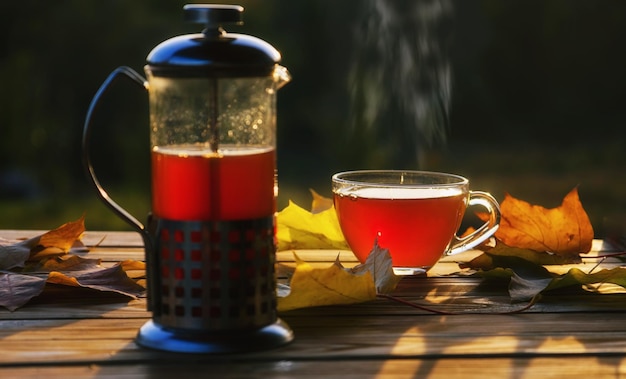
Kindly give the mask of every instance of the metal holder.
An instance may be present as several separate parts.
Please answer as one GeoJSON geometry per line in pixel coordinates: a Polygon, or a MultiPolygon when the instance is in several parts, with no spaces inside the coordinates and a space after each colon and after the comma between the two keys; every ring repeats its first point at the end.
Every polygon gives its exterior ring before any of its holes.
{"type": "Polygon", "coordinates": [[[137,337],[137,343],[146,347],[170,351],[205,353],[223,353],[263,349],[285,344],[294,337],[291,331],[277,316],[276,309],[275,250],[273,217],[252,220],[222,221],[179,221],[160,219],[154,220],[154,249],[152,262],[155,266],[147,270],[155,275],[152,285],[156,286],[152,302],[154,319],[141,328],[137,337]]]}

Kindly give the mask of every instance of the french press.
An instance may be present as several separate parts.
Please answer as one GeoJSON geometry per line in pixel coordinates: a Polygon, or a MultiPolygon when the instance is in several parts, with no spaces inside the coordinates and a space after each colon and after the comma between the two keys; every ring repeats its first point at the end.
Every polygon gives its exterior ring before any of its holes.
{"type": "Polygon", "coordinates": [[[148,54],[145,70],[147,80],[128,67],[120,67],[111,73],[94,96],[87,114],[83,134],[83,160],[90,179],[104,203],[142,235],[145,246],[148,289],[148,307],[154,315],[139,331],[136,340],[139,345],[160,350],[197,353],[225,353],[264,349],[279,346],[293,340],[293,334],[289,327],[277,317],[276,306],[275,251],[276,171],[276,91],[290,80],[288,71],[279,65],[281,54],[268,43],[251,36],[226,32],[222,25],[243,23],[241,6],[188,4],[184,8],[184,20],[206,25],[202,33],[179,36],[163,41],[148,54]],[[88,150],[91,120],[98,103],[111,84],[119,77],[129,78],[148,92],[150,115],[152,210],[146,227],[110,198],[96,177],[88,150]]]}

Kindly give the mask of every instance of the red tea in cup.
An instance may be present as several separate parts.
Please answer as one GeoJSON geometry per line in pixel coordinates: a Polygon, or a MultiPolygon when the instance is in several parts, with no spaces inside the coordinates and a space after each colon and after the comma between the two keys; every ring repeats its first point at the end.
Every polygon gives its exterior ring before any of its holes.
{"type": "Polygon", "coordinates": [[[335,207],[343,234],[352,251],[361,262],[365,262],[376,241],[380,247],[389,249],[394,269],[397,274],[423,273],[435,264],[443,255],[457,253],[468,249],[485,240],[495,232],[498,226],[500,216],[498,203],[487,193],[469,191],[469,181],[462,177],[449,174],[414,171],[375,171],[368,170],[340,173],[333,176],[333,193],[335,207]],[[460,227],[467,205],[484,205],[491,214],[490,220],[470,236],[461,239],[455,235],[460,227]]]}

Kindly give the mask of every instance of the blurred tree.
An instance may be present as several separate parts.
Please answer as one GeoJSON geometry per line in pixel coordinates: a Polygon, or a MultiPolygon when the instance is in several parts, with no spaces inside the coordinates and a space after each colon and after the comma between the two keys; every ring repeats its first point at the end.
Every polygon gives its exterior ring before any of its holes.
{"type": "MultiPolygon", "coordinates": [[[[486,25],[473,25],[489,32],[481,54],[476,56],[473,74],[482,79],[482,86],[465,87],[453,109],[453,115],[459,124],[472,124],[472,128],[460,130],[464,138],[470,138],[477,127],[499,139],[509,137],[521,141],[531,141],[548,144],[605,138],[616,133],[626,121],[622,99],[626,98],[626,51],[620,46],[626,37],[626,3],[618,0],[601,1],[581,0],[570,1],[564,0],[519,0],[504,2],[493,0],[483,0],[481,17],[473,20],[484,21],[486,25]],[[472,114],[472,107],[480,109],[483,116],[472,114]]],[[[472,79],[467,71],[460,71],[457,79],[467,84],[472,79]]],[[[476,37],[468,28],[467,33],[458,33],[466,42],[476,37]]],[[[462,62],[456,62],[460,70],[462,62]]],[[[459,2],[460,7],[468,7],[459,2]]]]}
{"type": "MultiPolygon", "coordinates": [[[[373,167],[415,167],[417,129],[422,127],[409,118],[414,86],[399,89],[399,83],[416,83],[413,75],[431,64],[431,72],[451,70],[452,92],[439,94],[451,101],[446,132],[434,139],[447,140],[438,147],[448,160],[445,166],[428,166],[489,178],[490,188],[497,188],[504,176],[511,179],[506,185],[526,189],[529,175],[550,177],[552,187],[565,171],[580,182],[590,171],[597,174],[623,169],[626,146],[626,112],[622,104],[626,89],[626,51],[620,46],[626,35],[626,2],[585,0],[428,0],[410,1],[388,0],[263,0],[227,1],[245,6],[244,26],[229,27],[229,31],[251,34],[266,40],[283,52],[283,62],[294,78],[278,96],[278,161],[281,192],[296,187],[308,202],[307,187],[327,191],[330,175],[339,170],[373,167]],[[442,38],[439,47],[449,52],[449,68],[404,51],[405,46],[433,47],[432,35],[442,38]],[[352,101],[372,91],[397,97],[393,101],[383,97],[381,112],[367,128],[365,115],[376,110],[369,102],[352,101]],[[446,4],[440,23],[420,24],[420,18],[446,4]],[[393,8],[397,23],[386,24],[389,14],[376,11],[393,8]],[[536,158],[528,159],[527,148],[542,145],[536,158]],[[385,58],[387,67],[374,67],[375,60],[385,58]],[[563,152],[562,159],[554,154],[557,147],[563,152]]],[[[0,187],[18,181],[31,188],[37,181],[43,190],[30,192],[33,197],[47,192],[46,202],[70,207],[81,197],[94,198],[82,171],[80,142],[85,113],[100,84],[115,67],[125,64],[141,72],[149,51],[160,42],[176,35],[197,32],[200,27],[182,22],[182,7],[187,0],[58,0],[53,2],[25,1],[0,1],[0,187]]],[[[148,197],[148,112],[146,95],[122,81],[117,83],[97,113],[93,151],[95,164],[103,182],[148,197]]],[[[614,173],[610,182],[594,177],[594,200],[603,205],[598,214],[618,208],[615,201],[626,197],[626,180],[614,173]],[[610,185],[612,196],[606,199],[601,196],[610,185]]],[[[5,228],[31,224],[33,215],[21,224],[2,218],[5,228]]],[[[3,200],[9,191],[0,191],[0,215],[4,213],[3,200]]]]}

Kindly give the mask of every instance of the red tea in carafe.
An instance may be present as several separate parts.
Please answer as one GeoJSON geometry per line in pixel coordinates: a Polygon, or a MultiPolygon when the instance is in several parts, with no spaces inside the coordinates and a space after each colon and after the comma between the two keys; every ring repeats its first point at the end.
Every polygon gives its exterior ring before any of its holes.
{"type": "Polygon", "coordinates": [[[276,184],[275,173],[275,150],[271,148],[236,147],[222,144],[217,154],[208,148],[191,145],[179,146],[155,147],[152,152],[152,209],[155,216],[172,220],[232,220],[251,219],[272,216],[275,211],[276,184]]]}

